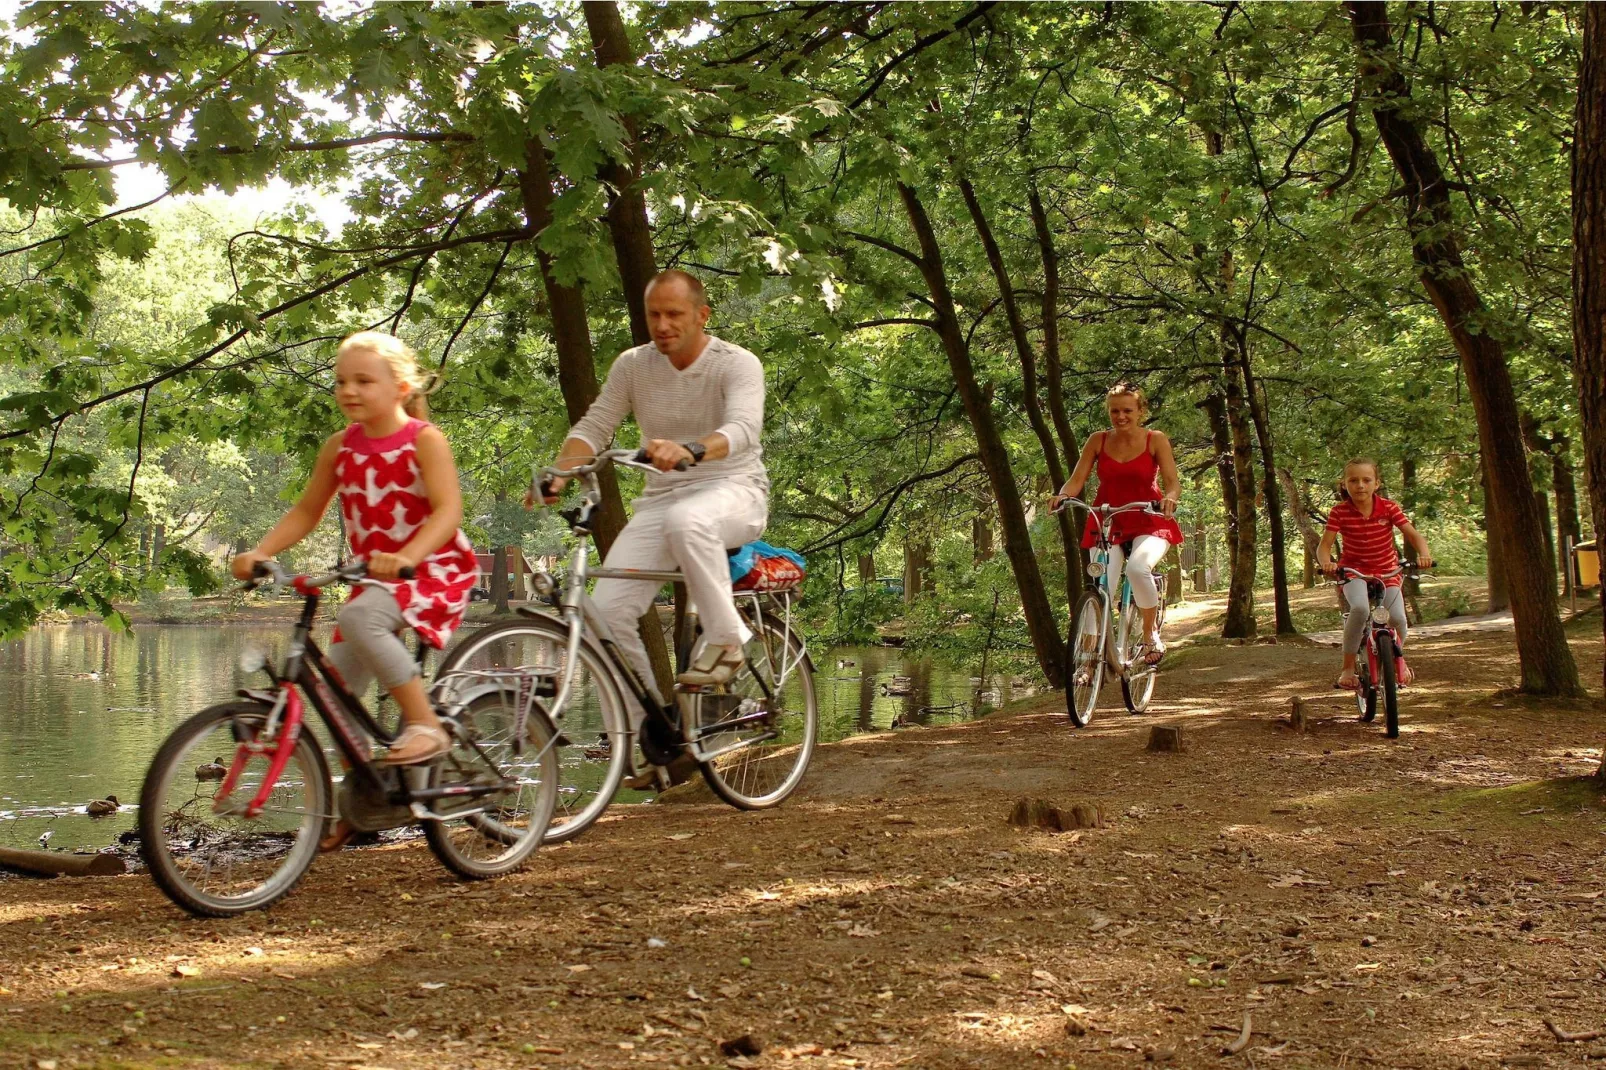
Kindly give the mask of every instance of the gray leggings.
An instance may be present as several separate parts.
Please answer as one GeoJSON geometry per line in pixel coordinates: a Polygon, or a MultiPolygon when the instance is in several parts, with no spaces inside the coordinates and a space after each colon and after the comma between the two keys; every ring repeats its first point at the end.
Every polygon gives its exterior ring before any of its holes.
{"type": "MultiPolygon", "coordinates": [[[[1353,579],[1343,585],[1341,592],[1348,606],[1344,621],[1343,650],[1346,654],[1357,654],[1362,644],[1363,636],[1370,609],[1366,581],[1353,579]]],[[[1382,604],[1386,609],[1403,648],[1407,632],[1407,621],[1401,587],[1391,586],[1384,589],[1382,604]]]]}
{"type": "Polygon", "coordinates": [[[361,696],[375,679],[388,693],[409,682],[420,674],[417,661],[396,633],[408,627],[392,592],[383,587],[366,584],[358,594],[341,608],[336,617],[342,641],[329,645],[328,656],[354,695],[361,696]]]}

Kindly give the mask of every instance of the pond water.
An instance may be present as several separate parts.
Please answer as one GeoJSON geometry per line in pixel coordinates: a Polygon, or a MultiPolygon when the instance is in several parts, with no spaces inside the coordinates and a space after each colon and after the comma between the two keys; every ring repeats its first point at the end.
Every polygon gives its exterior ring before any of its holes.
{"type": "MultiPolygon", "coordinates": [[[[105,847],[133,827],[139,787],[149,760],[173,726],[205,706],[231,699],[237,687],[262,685],[260,673],[247,678],[238,670],[239,655],[250,646],[268,651],[277,661],[289,639],[289,626],[281,624],[140,626],[131,634],[117,634],[97,625],[44,626],[0,647],[0,805],[0,846],[34,847],[44,835],[49,848],[105,847]],[[116,814],[97,818],[84,812],[88,801],[114,795],[122,805],[116,814]]],[[[886,647],[844,647],[813,651],[823,739],[834,740],[865,731],[884,731],[896,723],[934,724],[972,717],[977,696],[973,668],[943,664],[886,647]]],[[[1031,693],[1023,681],[994,676],[980,701],[994,706],[1031,693]]]]}

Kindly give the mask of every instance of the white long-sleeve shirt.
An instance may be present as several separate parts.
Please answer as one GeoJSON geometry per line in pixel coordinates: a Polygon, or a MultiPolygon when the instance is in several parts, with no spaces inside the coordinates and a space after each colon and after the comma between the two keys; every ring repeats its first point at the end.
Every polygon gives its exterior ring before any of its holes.
{"type": "Polygon", "coordinates": [[[627,415],[633,413],[641,433],[641,446],[655,438],[684,443],[718,432],[729,442],[729,457],[716,461],[705,461],[682,472],[654,473],[648,477],[645,493],[656,494],[708,480],[731,480],[756,486],[767,494],[770,485],[763,465],[761,439],[765,394],[764,369],[754,353],[710,335],[702,352],[690,366],[680,371],[651,343],[624,351],[613,364],[598,397],[569,434],[599,452],[607,446],[627,415]]]}

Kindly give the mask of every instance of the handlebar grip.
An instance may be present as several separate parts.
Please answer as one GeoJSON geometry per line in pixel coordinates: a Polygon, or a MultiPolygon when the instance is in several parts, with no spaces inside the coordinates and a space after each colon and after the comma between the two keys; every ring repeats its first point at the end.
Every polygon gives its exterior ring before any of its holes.
{"type": "MultiPolygon", "coordinates": [[[[652,462],[646,450],[640,448],[632,458],[634,463],[650,465],[652,462]]],[[[674,471],[685,471],[689,469],[690,465],[684,461],[679,461],[674,467],[674,471]]]]}
{"type": "Polygon", "coordinates": [[[405,567],[397,571],[398,578],[405,580],[411,580],[415,578],[416,574],[416,569],[412,567],[405,567]]]}
{"type": "Polygon", "coordinates": [[[268,562],[264,561],[258,561],[253,563],[251,575],[253,579],[260,579],[267,578],[273,575],[273,570],[268,562]]]}
{"type": "Polygon", "coordinates": [[[553,498],[556,495],[552,488],[552,477],[547,477],[541,479],[537,484],[537,496],[538,500],[543,502],[553,498]]]}

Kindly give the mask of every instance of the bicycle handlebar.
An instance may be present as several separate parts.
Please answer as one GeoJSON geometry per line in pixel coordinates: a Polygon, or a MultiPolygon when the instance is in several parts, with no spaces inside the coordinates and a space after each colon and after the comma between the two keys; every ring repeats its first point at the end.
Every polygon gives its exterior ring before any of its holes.
{"type": "Polygon", "coordinates": [[[1091,505],[1077,498],[1066,498],[1050,511],[1057,514],[1067,507],[1075,506],[1089,513],[1108,518],[1124,512],[1133,511],[1144,511],[1154,515],[1164,515],[1162,500],[1158,499],[1145,502],[1135,502],[1120,506],[1098,505],[1091,505]]]}
{"type": "Polygon", "coordinates": [[[1335,585],[1341,585],[1355,579],[1382,583],[1402,574],[1413,574],[1432,569],[1434,565],[1421,565],[1402,559],[1394,569],[1383,575],[1370,575],[1341,564],[1336,565],[1337,577],[1329,581],[1335,585]]]}
{"type": "MultiPolygon", "coordinates": [[[[660,470],[651,464],[646,449],[617,448],[603,451],[591,462],[566,469],[547,466],[536,468],[534,473],[537,495],[542,501],[551,496],[550,485],[552,479],[572,479],[593,477],[607,466],[615,464],[655,474],[660,470]]],[[[682,460],[675,465],[674,471],[686,471],[691,465],[682,460]]]]}
{"type": "MultiPolygon", "coordinates": [[[[300,592],[337,583],[353,581],[367,577],[367,565],[365,561],[355,560],[320,576],[291,575],[276,561],[269,560],[255,563],[252,572],[253,578],[243,585],[243,589],[249,591],[265,584],[276,586],[291,586],[300,592]]],[[[398,571],[398,578],[409,581],[415,577],[417,571],[410,566],[398,571]]]]}

